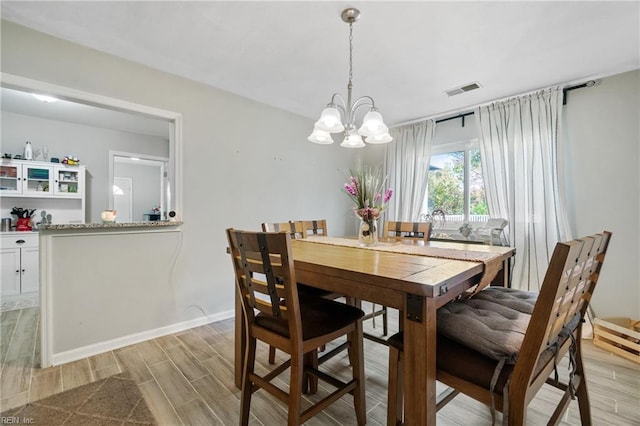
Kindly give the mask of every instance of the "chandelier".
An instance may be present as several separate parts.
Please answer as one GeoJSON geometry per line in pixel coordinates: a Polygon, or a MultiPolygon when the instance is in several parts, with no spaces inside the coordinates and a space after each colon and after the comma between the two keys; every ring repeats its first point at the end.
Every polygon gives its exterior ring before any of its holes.
{"type": "Polygon", "coordinates": [[[352,102],[353,76],[352,65],[353,49],[353,24],[360,17],[360,10],[353,8],[348,8],[341,12],[341,18],[344,22],[349,24],[349,76],[347,88],[347,101],[338,93],[333,94],[330,102],[322,112],[320,118],[314,125],[314,130],[308,138],[309,141],[320,144],[329,144],[333,143],[332,133],[344,133],[344,139],[340,146],[350,148],[361,148],[365,146],[365,142],[372,144],[381,144],[391,142],[392,138],[389,134],[388,127],[384,124],[382,116],[377,109],[373,98],[369,96],[363,96],[352,102]],[[367,108],[368,112],[364,116],[360,129],[355,125],[356,113],[362,108],[367,108]]]}

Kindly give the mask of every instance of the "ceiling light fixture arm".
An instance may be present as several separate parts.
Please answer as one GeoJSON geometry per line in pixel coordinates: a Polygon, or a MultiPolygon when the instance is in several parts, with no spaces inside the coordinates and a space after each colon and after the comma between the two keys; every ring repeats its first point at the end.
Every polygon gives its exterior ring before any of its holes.
{"type": "Polygon", "coordinates": [[[368,107],[372,111],[377,111],[373,97],[367,96],[362,96],[356,100],[350,108],[349,122],[352,123],[355,121],[355,117],[356,111],[362,107],[368,107]]]}
{"type": "Polygon", "coordinates": [[[345,120],[345,125],[352,124],[354,123],[357,110],[363,107],[367,107],[373,111],[377,111],[374,99],[369,96],[363,96],[359,98],[350,106],[339,93],[335,93],[332,95],[331,102],[326,106],[329,107],[336,108],[340,110],[345,120]]]}

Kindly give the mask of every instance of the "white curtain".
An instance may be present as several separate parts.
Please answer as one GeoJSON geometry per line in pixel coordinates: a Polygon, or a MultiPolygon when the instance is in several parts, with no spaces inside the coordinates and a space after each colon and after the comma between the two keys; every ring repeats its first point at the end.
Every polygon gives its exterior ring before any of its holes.
{"type": "Polygon", "coordinates": [[[503,217],[509,219],[508,236],[510,244],[516,248],[512,286],[525,290],[538,291],[543,279],[556,242],[570,239],[562,187],[557,178],[562,175],[558,169],[559,137],[561,133],[562,111],[562,89],[549,89],[532,94],[480,107],[475,110],[485,187],[489,212],[492,217],[503,217]]]}
{"type": "Polygon", "coordinates": [[[391,129],[390,133],[395,140],[388,145],[385,154],[385,170],[389,178],[389,186],[393,189],[394,193],[389,203],[386,219],[400,221],[417,221],[421,212],[427,187],[427,176],[429,168],[430,150],[435,131],[435,120],[429,120],[424,121],[391,129]]]}

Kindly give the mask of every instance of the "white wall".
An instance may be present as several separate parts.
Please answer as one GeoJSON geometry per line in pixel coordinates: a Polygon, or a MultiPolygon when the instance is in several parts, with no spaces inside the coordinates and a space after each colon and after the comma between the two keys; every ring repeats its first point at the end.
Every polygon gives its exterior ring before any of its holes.
{"type": "Polygon", "coordinates": [[[565,153],[565,173],[569,216],[572,232],[576,237],[608,229],[613,234],[603,271],[591,305],[597,317],[625,316],[640,320],[640,120],[640,69],[602,79],[599,85],[570,92],[565,110],[567,143],[565,153]]]}
{"type": "MultiPolygon", "coordinates": [[[[167,138],[116,131],[97,127],[47,119],[2,111],[1,148],[2,153],[21,154],[26,140],[32,141],[33,150],[41,150],[44,145],[48,145],[50,158],[56,157],[61,160],[68,155],[76,156],[86,168],[86,222],[99,222],[102,210],[109,208],[108,188],[109,150],[132,152],[163,157],[169,157],[169,143],[167,138]]],[[[47,202],[43,201],[41,208],[47,208],[47,202]]]]}
{"type": "MultiPolygon", "coordinates": [[[[171,252],[181,250],[172,274],[173,300],[158,311],[148,311],[162,326],[233,309],[234,282],[231,265],[226,253],[226,227],[258,229],[262,221],[327,218],[332,236],[355,231],[348,198],[340,192],[346,171],[352,163],[354,153],[336,145],[326,146],[309,143],[306,139],[313,126],[313,120],[298,116],[194,82],[70,43],[3,21],[1,29],[1,64],[3,72],[183,114],[183,211],[178,212],[184,222],[180,247],[168,244],[153,249],[171,252]]],[[[136,284],[124,270],[121,278],[136,284]]]]}

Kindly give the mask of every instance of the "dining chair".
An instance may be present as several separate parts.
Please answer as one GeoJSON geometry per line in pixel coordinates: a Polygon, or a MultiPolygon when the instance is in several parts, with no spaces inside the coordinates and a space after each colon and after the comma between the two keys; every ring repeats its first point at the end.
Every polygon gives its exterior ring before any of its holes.
{"type": "Polygon", "coordinates": [[[328,235],[327,230],[327,223],[325,219],[320,220],[306,220],[302,221],[304,227],[308,236],[313,235],[317,235],[326,236],[328,235]]]}
{"type": "Polygon", "coordinates": [[[246,348],[243,364],[240,425],[248,425],[252,394],[259,389],[263,389],[288,405],[288,425],[300,425],[348,393],[352,395],[358,424],[363,425],[366,421],[362,324],[363,312],[355,307],[322,298],[300,296],[298,292],[291,246],[291,236],[283,232],[252,232],[226,229],[235,275],[236,290],[241,301],[242,311],[246,327],[246,348]],[[318,347],[346,335],[349,344],[352,372],[352,378],[346,382],[318,369],[312,361],[318,347]],[[255,372],[256,348],[258,339],[289,354],[289,359],[262,376],[255,372]],[[305,375],[313,375],[336,389],[311,406],[303,409],[303,383],[305,375]],[[278,376],[289,368],[288,392],[271,382],[278,376]]]}
{"type": "Polygon", "coordinates": [[[300,221],[288,221],[290,222],[270,223],[262,223],[262,228],[263,232],[280,232],[285,231],[289,233],[293,239],[306,238],[307,234],[304,224],[300,221]]]}
{"type": "MultiPolygon", "coordinates": [[[[292,239],[306,238],[307,233],[303,223],[299,221],[291,221],[287,222],[272,222],[270,223],[266,222],[261,224],[262,232],[281,232],[285,231],[288,232],[292,239]]],[[[275,363],[276,347],[269,345],[268,361],[271,365],[275,363]]],[[[308,292],[313,292],[310,287],[308,292]]],[[[304,288],[301,292],[305,292],[304,288]]]]}
{"type": "MultiPolygon", "coordinates": [[[[263,223],[261,225],[263,232],[288,232],[292,239],[303,239],[307,237],[308,231],[306,224],[308,222],[316,224],[317,229],[321,229],[326,233],[326,219],[319,221],[294,221],[275,223],[263,223]]],[[[334,300],[343,296],[339,294],[307,285],[298,282],[298,292],[306,296],[321,297],[327,299],[334,300]]],[[[347,349],[348,345],[344,344],[339,346],[329,353],[324,355],[319,361],[320,364],[331,358],[342,350],[347,349]]],[[[269,346],[268,360],[270,364],[275,364],[276,346],[269,346]]],[[[312,379],[310,382],[310,390],[313,394],[317,389],[317,381],[312,379]]],[[[321,347],[320,350],[324,351],[325,347],[321,347]]]]}
{"type": "Polygon", "coordinates": [[[430,232],[430,222],[409,222],[389,221],[385,221],[383,228],[383,238],[396,238],[417,240],[421,240],[425,242],[429,240],[430,232]]]}
{"type": "MultiPolygon", "coordinates": [[[[494,420],[496,410],[503,412],[503,425],[525,425],[527,405],[546,382],[564,392],[548,423],[557,424],[572,398],[577,397],[582,425],[592,424],[581,347],[581,329],[584,316],[598,280],[611,235],[606,232],[557,244],[552,256],[539,294],[513,289],[488,288],[469,299],[459,299],[440,308],[437,313],[436,379],[450,387],[438,397],[437,409],[441,408],[458,394],[463,393],[489,406],[494,420]],[[568,353],[570,358],[568,380],[561,382],[558,378],[557,363],[568,353]]],[[[389,339],[388,425],[398,425],[402,420],[402,363],[403,335],[399,332],[389,339]]]]}

